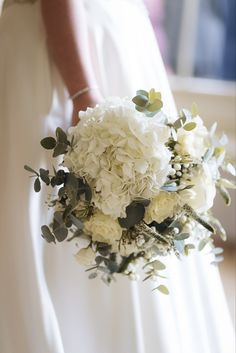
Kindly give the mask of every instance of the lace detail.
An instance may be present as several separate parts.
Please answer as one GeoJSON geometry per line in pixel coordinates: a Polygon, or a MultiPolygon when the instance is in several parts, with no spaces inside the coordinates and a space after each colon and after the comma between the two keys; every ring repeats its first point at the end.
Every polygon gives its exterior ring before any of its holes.
{"type": "Polygon", "coordinates": [[[3,9],[4,9],[9,6],[14,4],[15,3],[23,4],[24,3],[34,3],[38,0],[5,0],[3,4],[3,9]]]}

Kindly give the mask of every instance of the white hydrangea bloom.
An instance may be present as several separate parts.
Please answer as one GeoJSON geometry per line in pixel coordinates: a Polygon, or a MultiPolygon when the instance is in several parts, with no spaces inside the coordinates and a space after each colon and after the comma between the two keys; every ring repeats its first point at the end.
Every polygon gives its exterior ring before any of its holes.
{"type": "Polygon", "coordinates": [[[114,218],[126,216],[125,209],[136,197],[151,198],[155,196],[165,181],[170,169],[169,162],[172,154],[165,145],[169,137],[169,128],[160,123],[158,117],[148,118],[134,109],[134,104],[127,98],[110,98],[93,109],[89,108],[84,112],[80,113],[80,123],[75,127],[69,129],[70,139],[73,135],[74,147],[65,157],[64,164],[79,176],[84,177],[91,187],[93,192],[93,201],[98,209],[114,218]]]}

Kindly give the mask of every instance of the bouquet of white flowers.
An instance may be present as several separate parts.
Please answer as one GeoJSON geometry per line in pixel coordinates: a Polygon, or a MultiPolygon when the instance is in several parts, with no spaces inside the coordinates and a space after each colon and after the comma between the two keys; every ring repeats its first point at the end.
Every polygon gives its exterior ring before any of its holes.
{"type": "MultiPolygon", "coordinates": [[[[213,234],[217,233],[225,240],[226,234],[219,221],[213,217],[210,210],[212,208],[217,189],[229,205],[230,197],[227,188],[235,188],[234,183],[220,176],[220,168],[235,175],[235,168],[226,156],[224,146],[227,142],[225,134],[219,140],[215,136],[216,124],[208,131],[193,105],[191,112],[183,109],[177,117],[168,117],[162,110],[161,94],[153,89],[149,92],[140,89],[134,99],[111,97],[95,107],[79,113],[80,122],[66,133],[59,127],[56,131],[56,137],[46,137],[40,142],[43,147],[53,151],[53,157],[64,156],[58,170],[54,169],[52,176],[48,170],[40,168],[39,173],[28,166],[24,168],[35,176],[34,190],[40,192],[42,182],[56,190],[56,195],[48,204],[54,211],[51,225],[42,225],[42,236],[49,242],[77,239],[79,250],[76,256],[79,263],[88,267],[86,271],[91,271],[88,278],[95,278],[100,274],[105,283],[110,283],[118,273],[134,278],[141,262],[145,278],[157,278],[165,266],[159,258],[174,253],[179,257],[188,255],[190,250],[196,248],[201,251],[207,243],[214,250],[213,234]]],[[[163,284],[155,287],[167,294],[168,290],[163,284]]],[[[216,249],[216,261],[221,259],[221,249],[216,249]]]]}

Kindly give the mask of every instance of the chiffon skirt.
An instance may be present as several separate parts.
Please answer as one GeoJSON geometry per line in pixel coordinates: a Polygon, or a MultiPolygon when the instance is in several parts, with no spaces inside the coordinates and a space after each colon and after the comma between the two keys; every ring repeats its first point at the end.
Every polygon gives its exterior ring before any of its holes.
{"type": "MultiPolygon", "coordinates": [[[[44,243],[40,235],[40,226],[49,221],[43,193],[39,195],[32,192],[32,181],[23,169],[24,163],[36,168],[50,166],[49,155],[40,149],[39,140],[50,133],[58,126],[67,128],[70,122],[71,106],[68,95],[49,55],[40,13],[39,3],[31,4],[15,4],[8,7],[0,19],[0,145],[1,161],[0,184],[1,191],[0,234],[1,249],[0,266],[0,351],[4,353],[234,353],[233,332],[218,271],[211,263],[208,254],[193,253],[180,261],[173,257],[165,260],[167,266],[165,283],[170,291],[169,297],[152,291],[154,284],[132,282],[124,278],[118,278],[117,282],[108,287],[99,280],[88,280],[83,268],[77,264],[73,255],[76,251],[76,245],[71,243],[53,245],[44,243]]],[[[162,92],[165,110],[170,114],[176,114],[165,72],[146,11],[139,0],[88,0],[84,2],[89,34],[91,55],[98,85],[104,95],[134,96],[136,89],[149,89],[154,87],[162,92]]]]}

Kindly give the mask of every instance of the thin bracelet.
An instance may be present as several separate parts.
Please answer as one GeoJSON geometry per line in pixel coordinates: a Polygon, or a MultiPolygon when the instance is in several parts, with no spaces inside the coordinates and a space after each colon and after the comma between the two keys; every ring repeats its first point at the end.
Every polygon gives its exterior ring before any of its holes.
{"type": "Polygon", "coordinates": [[[97,89],[99,87],[83,87],[85,88],[81,89],[74,94],[69,97],[69,99],[74,100],[76,98],[93,89],[97,89]]]}

